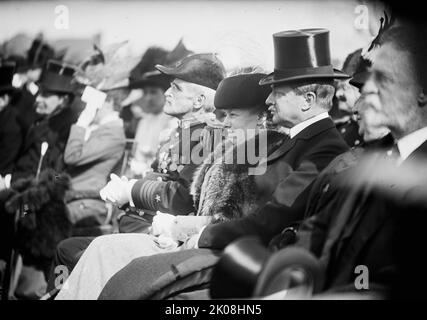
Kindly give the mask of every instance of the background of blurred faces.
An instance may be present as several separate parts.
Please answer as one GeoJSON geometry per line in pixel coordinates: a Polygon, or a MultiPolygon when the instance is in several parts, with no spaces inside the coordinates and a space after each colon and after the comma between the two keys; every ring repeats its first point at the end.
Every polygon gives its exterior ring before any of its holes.
{"type": "Polygon", "coordinates": [[[291,0],[277,1],[165,1],[148,1],[0,1],[0,20],[2,24],[0,35],[0,43],[12,38],[18,33],[25,33],[29,38],[20,40],[20,46],[30,46],[32,40],[40,31],[46,39],[57,51],[72,43],[72,48],[65,53],[64,60],[72,63],[89,54],[94,41],[103,46],[122,40],[129,40],[128,54],[139,56],[150,46],[157,45],[171,51],[177,42],[182,37],[187,48],[196,52],[218,52],[225,66],[229,70],[242,65],[258,65],[270,71],[273,67],[273,51],[272,34],[280,30],[306,28],[314,26],[330,29],[332,59],[336,67],[340,67],[348,53],[365,45],[378,30],[378,18],[383,10],[376,5],[359,0],[301,1],[291,0]]]}

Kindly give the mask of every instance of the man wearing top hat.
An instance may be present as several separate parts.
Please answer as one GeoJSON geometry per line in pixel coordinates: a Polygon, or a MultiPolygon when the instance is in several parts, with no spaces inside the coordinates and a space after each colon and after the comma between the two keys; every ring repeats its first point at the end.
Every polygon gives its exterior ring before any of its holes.
{"type": "MultiPolygon", "coordinates": [[[[0,175],[4,177],[13,172],[14,164],[15,160],[18,155],[21,145],[23,139],[21,126],[19,125],[17,112],[11,104],[12,94],[16,90],[12,85],[12,81],[15,68],[15,63],[10,61],[4,61],[0,60],[0,156],[0,175]]],[[[0,189],[2,188],[0,184],[0,189]]]]}
{"type": "MultiPolygon", "coordinates": [[[[259,198],[268,198],[263,205],[250,214],[244,214],[240,217],[206,225],[198,234],[187,238],[185,246],[199,248],[135,259],[113,277],[107,284],[101,295],[102,298],[112,299],[119,298],[132,299],[151,296],[147,293],[160,297],[162,293],[150,291],[143,284],[151,288],[151,283],[155,283],[158,292],[162,283],[154,281],[162,275],[162,280],[169,279],[170,271],[154,267],[164,260],[178,266],[174,276],[180,289],[198,285],[210,278],[206,272],[201,271],[186,284],[177,280],[193,271],[208,269],[214,265],[216,260],[211,258],[217,248],[221,250],[231,242],[243,236],[258,236],[265,244],[285,228],[296,224],[303,219],[311,184],[322,170],[338,155],[348,150],[348,147],[336,129],[328,114],[334,94],[333,79],[344,79],[349,77],[334,69],[330,63],[329,44],[329,31],[322,29],[310,29],[280,32],[274,35],[275,55],[275,72],[259,80],[262,86],[270,85],[272,90],[266,101],[273,116],[272,122],[289,128],[289,138],[284,140],[275,150],[266,157],[267,169],[264,175],[254,175],[254,187],[259,198]],[[197,260],[185,260],[195,256],[201,256],[209,262],[195,266],[197,260]],[[210,255],[205,249],[215,249],[210,255]]],[[[172,224],[170,233],[180,235],[180,224],[172,224]]],[[[175,287],[168,283],[165,292],[171,293],[175,287]]]]}
{"type": "Polygon", "coordinates": [[[286,31],[274,34],[275,62],[275,71],[260,81],[260,85],[270,85],[272,90],[266,101],[273,116],[273,122],[289,128],[289,138],[274,152],[267,157],[267,173],[258,177],[257,185],[264,186],[261,190],[271,195],[270,201],[256,213],[237,220],[207,226],[200,234],[197,247],[221,249],[239,237],[251,235],[258,236],[266,243],[286,227],[296,224],[302,219],[311,184],[320,172],[338,155],[349,149],[328,115],[334,93],[333,79],[344,79],[349,77],[331,66],[329,43],[329,31],[324,29],[303,29],[286,31]]]}
{"type": "MultiPolygon", "coordinates": [[[[218,145],[215,150],[196,171],[191,188],[195,203],[195,210],[196,216],[179,216],[180,220],[192,229],[210,220],[212,223],[236,218],[254,212],[258,206],[266,200],[264,196],[256,193],[253,179],[249,174],[250,161],[229,164],[217,159],[224,159],[223,145],[218,145]]],[[[147,244],[165,241],[168,236],[162,232],[165,220],[158,214],[153,222],[153,233],[156,237],[143,234],[131,235],[114,235],[110,237],[100,238],[90,245],[70,277],[70,291],[66,290],[59,297],[77,299],[95,296],[96,290],[102,289],[102,281],[88,288],[80,281],[90,275],[86,267],[90,265],[92,270],[102,275],[104,279],[108,272],[134,257],[143,256],[148,256],[154,253],[163,253],[176,250],[176,245],[164,248],[160,244],[158,248],[150,248],[147,244]],[[108,248],[109,252],[99,259],[98,252],[108,248]],[[81,285],[76,285],[76,275],[81,275],[77,278],[81,285]]],[[[274,130],[266,131],[264,122],[266,107],[265,101],[270,91],[268,87],[262,87],[258,85],[259,80],[267,74],[254,72],[246,74],[238,74],[224,79],[219,85],[214,99],[216,108],[223,110],[227,113],[225,121],[228,130],[245,134],[245,146],[249,149],[254,135],[268,135],[268,140],[259,139],[263,142],[268,141],[270,147],[274,148],[283,135],[274,130]]],[[[225,144],[225,149],[230,153],[238,150],[241,145],[231,144],[225,144]]],[[[234,135],[230,134],[229,139],[234,135]]]]}
{"type": "Polygon", "coordinates": [[[38,119],[30,128],[25,138],[23,147],[18,158],[12,177],[12,182],[20,178],[27,178],[31,176],[35,176],[41,156],[41,146],[43,142],[48,142],[48,148],[42,160],[41,169],[50,168],[57,170],[62,170],[64,166],[63,159],[63,154],[68,137],[71,125],[77,120],[77,113],[69,107],[74,99],[74,87],[72,83],[75,68],[64,63],[51,60],[47,64],[38,83],[39,89],[36,100],[36,111],[38,115],[38,119]]]}

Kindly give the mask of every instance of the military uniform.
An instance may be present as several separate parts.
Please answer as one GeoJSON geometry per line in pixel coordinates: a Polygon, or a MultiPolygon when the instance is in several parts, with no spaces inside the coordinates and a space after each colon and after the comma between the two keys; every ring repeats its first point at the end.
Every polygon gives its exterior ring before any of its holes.
{"type": "Polygon", "coordinates": [[[359,126],[357,122],[351,117],[342,121],[334,121],[337,129],[350,148],[358,147],[362,142],[363,144],[363,138],[359,133],[359,126]]]}
{"type": "Polygon", "coordinates": [[[206,115],[195,117],[180,121],[178,128],[173,131],[164,143],[160,145],[156,159],[152,165],[153,171],[149,173],[142,179],[136,182],[132,189],[132,199],[135,207],[140,209],[140,213],[147,214],[155,214],[156,211],[173,214],[188,214],[194,211],[193,201],[189,191],[195,170],[203,161],[213,149],[214,136],[206,133],[212,132],[215,125],[215,114],[206,114],[206,115]]]}

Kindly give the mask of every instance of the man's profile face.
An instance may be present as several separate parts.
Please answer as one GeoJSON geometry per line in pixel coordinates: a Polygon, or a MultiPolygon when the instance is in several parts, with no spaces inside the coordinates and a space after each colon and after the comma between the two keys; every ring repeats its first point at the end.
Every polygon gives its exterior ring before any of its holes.
{"type": "Polygon", "coordinates": [[[362,95],[369,99],[368,107],[374,109],[378,116],[378,122],[382,125],[391,128],[401,129],[407,127],[408,116],[417,106],[417,97],[419,88],[417,84],[412,61],[409,53],[398,49],[390,43],[386,43],[374,51],[373,62],[368,78],[362,89],[362,95]]]}
{"type": "Polygon", "coordinates": [[[175,79],[171,84],[170,88],[165,92],[165,98],[164,112],[172,116],[178,116],[186,114],[192,111],[194,104],[194,100],[196,97],[196,90],[193,84],[179,79],[175,79]]]}
{"type": "Polygon", "coordinates": [[[147,109],[144,109],[145,112],[157,114],[163,111],[163,107],[165,104],[165,92],[162,87],[151,86],[147,86],[143,89],[144,93],[141,99],[141,104],[147,109]]]}
{"type": "Polygon", "coordinates": [[[279,85],[280,86],[272,85],[272,91],[268,97],[265,104],[270,105],[268,109],[272,116],[271,123],[281,125],[290,128],[301,122],[303,119],[303,112],[301,109],[305,102],[305,98],[295,92],[294,88],[288,85],[279,85]]]}
{"type": "Polygon", "coordinates": [[[40,92],[37,97],[36,100],[36,113],[44,115],[48,115],[52,113],[59,107],[63,104],[64,100],[64,96],[61,96],[57,94],[50,92],[40,92]]]}

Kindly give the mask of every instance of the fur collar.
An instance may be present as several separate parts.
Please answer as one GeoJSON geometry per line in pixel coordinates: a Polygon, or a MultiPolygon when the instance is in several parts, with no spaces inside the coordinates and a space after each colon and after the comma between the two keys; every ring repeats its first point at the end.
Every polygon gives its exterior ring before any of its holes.
{"type": "MultiPolygon", "coordinates": [[[[213,159],[222,159],[223,151],[223,145],[218,145],[214,152],[210,156],[206,158],[203,164],[199,166],[195,172],[190,191],[193,197],[195,208],[197,208],[196,215],[213,216],[212,223],[236,219],[241,217],[256,210],[255,177],[248,174],[249,163],[243,164],[226,164],[221,161],[217,161],[213,164],[213,159]]],[[[267,149],[267,155],[271,154],[278,146],[285,136],[277,131],[270,130],[266,131],[268,144],[267,149]]],[[[233,152],[240,146],[233,147],[233,152]]]]}

